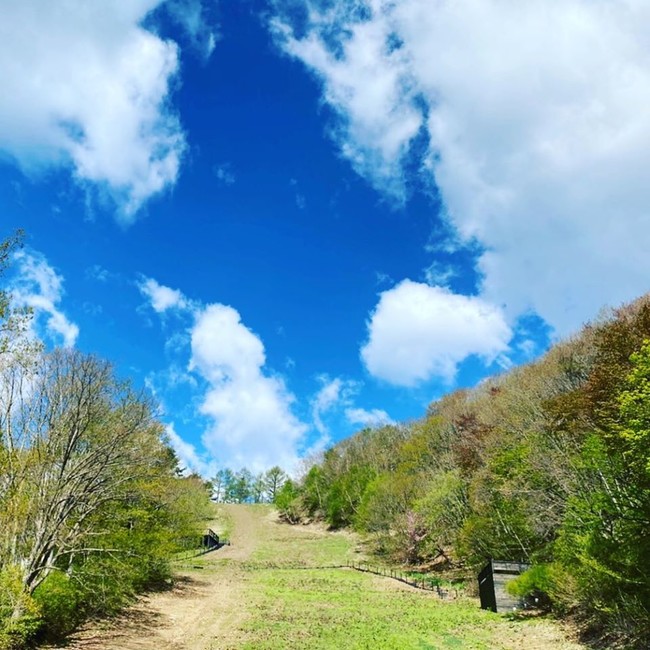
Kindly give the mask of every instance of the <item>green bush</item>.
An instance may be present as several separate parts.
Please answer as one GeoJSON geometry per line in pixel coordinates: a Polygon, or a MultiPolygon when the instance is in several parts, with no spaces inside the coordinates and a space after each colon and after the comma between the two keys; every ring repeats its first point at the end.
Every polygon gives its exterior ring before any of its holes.
{"type": "Polygon", "coordinates": [[[0,571],[0,650],[17,650],[25,646],[28,641],[33,638],[41,625],[41,621],[37,604],[24,590],[21,573],[17,566],[5,566],[0,571]]]}
{"type": "Polygon", "coordinates": [[[565,568],[556,563],[534,565],[515,579],[506,584],[506,590],[512,595],[520,598],[532,605],[548,611],[552,609],[558,612],[564,612],[572,607],[575,602],[575,593],[576,585],[574,579],[565,568]]]}
{"type": "Polygon", "coordinates": [[[80,595],[74,583],[63,572],[52,572],[36,590],[33,597],[41,612],[43,626],[41,632],[42,639],[49,641],[58,641],[74,630],[81,620],[80,595]]]}
{"type": "Polygon", "coordinates": [[[283,519],[289,523],[294,524],[299,522],[302,518],[303,513],[302,504],[300,497],[300,493],[294,482],[288,479],[279,490],[276,494],[274,503],[283,519]]]}

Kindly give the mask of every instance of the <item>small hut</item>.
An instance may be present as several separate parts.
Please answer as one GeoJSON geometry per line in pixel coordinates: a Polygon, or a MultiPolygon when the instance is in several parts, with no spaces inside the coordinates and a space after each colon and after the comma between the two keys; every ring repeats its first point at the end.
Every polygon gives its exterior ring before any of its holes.
{"type": "Polygon", "coordinates": [[[495,612],[511,612],[521,607],[523,603],[517,598],[512,596],[507,592],[505,587],[508,582],[530,568],[530,564],[515,562],[490,560],[480,573],[478,577],[481,608],[495,612]]]}

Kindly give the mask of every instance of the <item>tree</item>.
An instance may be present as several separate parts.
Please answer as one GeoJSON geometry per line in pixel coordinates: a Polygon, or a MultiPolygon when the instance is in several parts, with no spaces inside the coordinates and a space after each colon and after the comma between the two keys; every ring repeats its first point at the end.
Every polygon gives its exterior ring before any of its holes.
{"type": "Polygon", "coordinates": [[[255,504],[262,503],[264,499],[266,486],[263,473],[259,473],[253,477],[252,482],[250,486],[250,497],[255,504]]]}
{"type": "Polygon", "coordinates": [[[279,490],[287,479],[288,478],[285,472],[277,465],[267,470],[264,476],[265,491],[269,502],[275,502],[277,494],[279,490]]]}
{"type": "Polygon", "coordinates": [[[233,475],[233,480],[230,482],[226,496],[226,501],[232,503],[246,503],[251,497],[251,486],[253,481],[253,477],[250,471],[245,468],[243,468],[233,475]]]}
{"type": "MultiPolygon", "coordinates": [[[[148,397],[115,377],[111,364],[74,350],[57,350],[47,353],[27,335],[31,312],[12,306],[10,293],[0,289],[0,648],[17,647],[40,628],[65,634],[85,617],[114,611],[137,591],[170,576],[169,558],[188,539],[197,540],[198,524],[210,514],[208,486],[199,476],[179,477],[176,455],[163,440],[163,426],[155,418],[148,397]]],[[[0,274],[4,271],[14,250],[21,244],[19,233],[0,245],[0,274]]]]}
{"type": "MultiPolygon", "coordinates": [[[[0,354],[6,353],[10,351],[17,352],[28,344],[21,336],[26,330],[32,317],[30,308],[18,308],[12,305],[11,296],[8,291],[0,289],[0,354]]],[[[0,277],[4,274],[10,262],[12,254],[21,247],[24,235],[23,230],[17,230],[14,235],[0,243],[0,277]]],[[[27,348],[34,348],[33,344],[27,348]]]]}
{"type": "Polygon", "coordinates": [[[221,469],[216,472],[215,477],[211,480],[212,486],[212,498],[217,502],[225,502],[230,486],[233,480],[233,474],[231,469],[221,469]]]}
{"type": "Polygon", "coordinates": [[[98,547],[96,533],[90,524],[102,508],[111,503],[132,501],[134,489],[159,469],[171,474],[173,470],[161,439],[162,427],[153,417],[149,402],[125,383],[115,379],[109,364],[72,350],[58,350],[42,356],[31,366],[11,364],[0,367],[0,466],[3,472],[0,487],[0,554],[4,563],[20,568],[25,591],[32,593],[52,570],[72,565],[75,556],[90,552],[98,547]]]}
{"type": "Polygon", "coordinates": [[[297,524],[301,519],[303,515],[300,500],[300,494],[296,485],[288,478],[283,484],[276,494],[275,503],[281,518],[291,524],[297,524]]]}
{"type": "Polygon", "coordinates": [[[626,379],[625,385],[618,398],[620,418],[620,423],[616,431],[626,463],[636,472],[640,487],[650,490],[650,340],[646,339],[638,352],[633,353],[630,358],[632,368],[626,379]]]}

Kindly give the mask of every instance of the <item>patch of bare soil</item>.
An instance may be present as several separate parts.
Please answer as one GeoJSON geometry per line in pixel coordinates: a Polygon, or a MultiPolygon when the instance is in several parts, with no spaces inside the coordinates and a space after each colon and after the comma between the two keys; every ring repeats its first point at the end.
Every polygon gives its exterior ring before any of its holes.
{"type": "Polygon", "coordinates": [[[533,626],[523,626],[513,622],[504,636],[503,650],[585,650],[585,646],[574,639],[572,630],[549,620],[540,620],[533,626]]]}
{"type": "Polygon", "coordinates": [[[245,573],[238,568],[239,563],[248,560],[253,552],[264,521],[250,508],[225,506],[234,523],[230,546],[192,560],[193,571],[181,573],[173,588],[167,592],[150,594],[143,597],[120,617],[101,624],[90,624],[71,637],[67,646],[71,650],[233,650],[238,647],[239,628],[246,615],[244,592],[245,573]]]}

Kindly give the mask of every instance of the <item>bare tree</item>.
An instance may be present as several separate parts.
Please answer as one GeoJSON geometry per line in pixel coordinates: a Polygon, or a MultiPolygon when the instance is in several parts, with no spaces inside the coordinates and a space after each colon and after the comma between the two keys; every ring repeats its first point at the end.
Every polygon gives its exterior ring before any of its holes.
{"type": "Polygon", "coordinates": [[[103,550],[97,543],[98,532],[89,525],[91,518],[104,504],[128,498],[130,484],[145,477],[159,463],[164,463],[168,455],[161,441],[161,425],[154,420],[149,403],[126,384],[115,380],[110,364],[72,350],[58,350],[50,354],[41,354],[30,363],[20,363],[5,358],[0,365],[0,557],[2,563],[20,567],[26,592],[31,593],[51,571],[71,563],[76,553],[103,550]]]}

